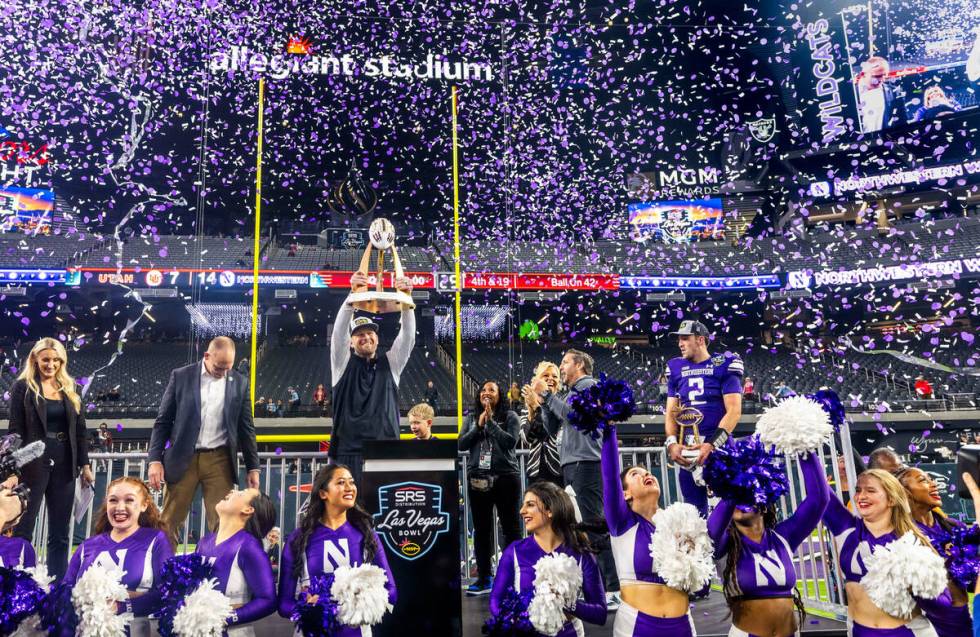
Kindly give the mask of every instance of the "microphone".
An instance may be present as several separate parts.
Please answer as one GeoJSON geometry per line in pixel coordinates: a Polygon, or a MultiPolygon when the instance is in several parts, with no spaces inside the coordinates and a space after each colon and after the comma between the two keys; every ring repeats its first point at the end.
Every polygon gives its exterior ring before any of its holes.
{"type": "Polygon", "coordinates": [[[20,448],[21,440],[18,434],[10,434],[0,438],[0,481],[5,480],[12,475],[19,474],[19,470],[28,463],[42,456],[45,450],[45,441],[36,441],[20,448]]]}

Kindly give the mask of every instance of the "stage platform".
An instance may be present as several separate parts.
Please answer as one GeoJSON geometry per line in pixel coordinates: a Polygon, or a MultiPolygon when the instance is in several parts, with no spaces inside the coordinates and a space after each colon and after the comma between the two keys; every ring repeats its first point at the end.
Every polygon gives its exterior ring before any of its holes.
{"type": "MultiPolygon", "coordinates": [[[[698,637],[727,636],[730,625],[727,616],[727,608],[721,593],[712,590],[709,598],[695,602],[692,610],[698,637]]],[[[472,598],[463,596],[463,637],[480,637],[482,625],[488,614],[489,596],[472,598]]],[[[816,637],[846,637],[846,625],[842,622],[808,615],[802,633],[816,637]]],[[[265,619],[256,626],[257,637],[293,637],[291,624],[286,620],[276,616],[265,619]]],[[[585,625],[587,637],[611,637],[614,613],[609,613],[606,626],[585,625]]],[[[411,635],[410,631],[401,634],[411,635]]]]}

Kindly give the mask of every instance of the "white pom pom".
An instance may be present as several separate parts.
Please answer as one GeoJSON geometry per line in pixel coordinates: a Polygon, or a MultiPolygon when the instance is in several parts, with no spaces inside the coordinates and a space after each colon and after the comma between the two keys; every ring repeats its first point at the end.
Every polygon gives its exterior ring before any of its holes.
{"type": "Polygon", "coordinates": [[[124,637],[127,623],[126,618],[116,614],[116,602],[128,600],[128,592],[120,582],[124,572],[117,567],[111,568],[95,565],[86,570],[75,584],[72,593],[72,601],[79,619],[77,634],[83,637],[124,637]]]}
{"type": "Polygon", "coordinates": [[[18,570],[22,570],[31,575],[34,580],[43,590],[47,591],[50,585],[54,581],[55,577],[49,575],[46,565],[42,563],[35,566],[26,568],[18,567],[18,570]]]}
{"type": "Polygon", "coordinates": [[[342,624],[350,626],[370,626],[380,623],[386,612],[390,612],[393,607],[388,601],[389,597],[385,584],[387,583],[387,575],[384,570],[373,564],[364,564],[354,567],[340,567],[334,572],[335,578],[330,591],[331,598],[338,603],[338,619],[342,624]]]}
{"type": "Polygon", "coordinates": [[[669,587],[688,592],[698,591],[709,583],[715,572],[713,557],[713,544],[708,534],[706,521],[702,518],[694,506],[687,503],[676,503],[657,512],[653,519],[656,529],[649,547],[655,570],[669,587]]]}
{"type": "Polygon", "coordinates": [[[552,637],[558,634],[566,622],[566,609],[574,608],[583,584],[582,571],[576,559],[568,555],[557,553],[541,557],[534,565],[535,574],[534,593],[528,608],[529,619],[538,632],[552,637]]]}
{"type": "Polygon", "coordinates": [[[227,621],[234,612],[230,599],[217,589],[218,583],[214,578],[203,581],[195,591],[186,597],[184,603],[174,616],[173,625],[175,634],[181,637],[222,637],[227,621]]]}
{"type": "Polygon", "coordinates": [[[47,637],[47,632],[40,626],[40,618],[36,613],[28,617],[21,622],[15,631],[9,637],[47,637]]]}
{"type": "Polygon", "coordinates": [[[908,532],[900,538],[876,549],[867,561],[868,571],[860,581],[872,602],[887,614],[897,618],[910,618],[916,607],[915,597],[934,599],[940,596],[947,587],[947,575],[943,559],[929,547],[922,544],[913,532],[908,532]]]}
{"type": "Polygon", "coordinates": [[[796,396],[785,399],[775,406],[765,410],[756,422],[756,432],[763,443],[768,446],[775,446],[778,452],[784,454],[799,454],[816,450],[829,441],[834,429],[829,416],[819,403],[801,396],[796,396]]]}

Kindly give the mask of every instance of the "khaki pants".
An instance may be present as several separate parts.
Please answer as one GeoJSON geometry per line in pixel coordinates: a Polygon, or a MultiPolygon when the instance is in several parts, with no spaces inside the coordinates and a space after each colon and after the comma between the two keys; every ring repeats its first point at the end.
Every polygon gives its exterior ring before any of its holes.
{"type": "Polygon", "coordinates": [[[234,488],[233,467],[227,446],[212,450],[195,452],[186,472],[179,482],[166,484],[162,516],[172,537],[176,539],[188,514],[199,484],[202,488],[208,530],[212,532],[217,530],[218,517],[214,506],[234,488]]]}

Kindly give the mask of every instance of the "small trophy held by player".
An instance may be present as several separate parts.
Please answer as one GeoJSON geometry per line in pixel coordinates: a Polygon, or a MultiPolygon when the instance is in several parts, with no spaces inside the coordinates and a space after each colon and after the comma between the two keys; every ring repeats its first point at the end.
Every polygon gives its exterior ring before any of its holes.
{"type": "Polygon", "coordinates": [[[682,407],[676,412],[675,419],[678,425],[678,440],[682,448],[681,455],[693,464],[683,468],[693,471],[696,467],[694,463],[700,455],[700,447],[703,441],[699,433],[699,426],[704,417],[701,411],[693,407],[682,407]]]}
{"type": "Polygon", "coordinates": [[[368,275],[370,271],[372,246],[378,251],[376,277],[377,282],[374,290],[367,286],[354,287],[347,303],[357,309],[374,314],[399,312],[405,309],[414,309],[415,304],[410,295],[398,290],[390,291],[384,290],[385,265],[385,253],[390,250],[395,280],[405,277],[402,265],[395,247],[395,230],[391,222],[384,218],[377,218],[371,224],[368,231],[369,241],[361,260],[359,270],[368,275]]]}

